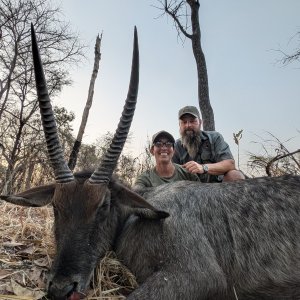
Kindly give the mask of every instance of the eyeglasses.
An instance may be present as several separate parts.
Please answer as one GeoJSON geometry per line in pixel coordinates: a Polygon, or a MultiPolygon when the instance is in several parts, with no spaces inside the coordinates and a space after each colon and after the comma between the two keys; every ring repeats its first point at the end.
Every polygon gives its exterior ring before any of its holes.
{"type": "Polygon", "coordinates": [[[169,148],[173,147],[173,143],[171,142],[163,142],[157,141],[159,142],[155,142],[153,143],[156,147],[161,148],[164,146],[167,148],[169,148]]]}

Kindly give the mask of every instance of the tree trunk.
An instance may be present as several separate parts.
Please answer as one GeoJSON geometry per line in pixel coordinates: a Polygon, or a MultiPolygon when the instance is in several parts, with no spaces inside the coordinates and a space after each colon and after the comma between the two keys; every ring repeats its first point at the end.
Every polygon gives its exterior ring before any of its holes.
{"type": "Polygon", "coordinates": [[[201,45],[201,35],[199,19],[199,9],[200,5],[198,0],[185,0],[187,1],[179,0],[163,0],[158,0],[164,7],[165,12],[173,18],[175,26],[179,34],[182,33],[186,38],[191,39],[193,52],[196,63],[198,80],[198,100],[201,113],[203,121],[203,129],[206,130],[214,131],[215,129],[214,113],[210,103],[209,95],[208,78],[206,63],[204,54],[201,45]],[[187,30],[189,27],[187,19],[185,25],[180,21],[184,15],[187,17],[186,9],[187,11],[187,3],[190,7],[191,11],[190,19],[192,30],[192,34],[188,33],[187,30]]]}
{"type": "Polygon", "coordinates": [[[215,126],[214,115],[213,110],[210,103],[209,94],[208,77],[205,57],[201,45],[201,34],[199,22],[199,8],[200,6],[199,1],[191,0],[187,0],[187,2],[191,8],[191,17],[192,31],[193,33],[191,37],[192,43],[192,47],[197,66],[198,84],[198,98],[200,110],[202,115],[203,123],[203,130],[215,130],[215,126]]]}
{"type": "Polygon", "coordinates": [[[94,65],[89,87],[88,96],[82,117],[81,125],[80,126],[77,137],[74,144],[73,148],[71,152],[68,164],[70,170],[74,170],[77,160],[79,150],[81,145],[82,139],[85,129],[87,122],[88,117],[90,108],[91,108],[93,99],[95,82],[96,80],[99,68],[99,63],[101,58],[100,45],[101,47],[102,33],[101,36],[98,35],[96,39],[94,65]]]}

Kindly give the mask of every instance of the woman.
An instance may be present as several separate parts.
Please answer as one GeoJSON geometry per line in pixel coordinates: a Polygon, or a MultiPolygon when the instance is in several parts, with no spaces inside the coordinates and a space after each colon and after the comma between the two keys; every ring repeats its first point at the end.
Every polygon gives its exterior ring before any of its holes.
{"type": "Polygon", "coordinates": [[[174,148],[175,140],[171,134],[166,131],[162,130],[153,135],[151,145],[150,152],[155,158],[156,164],[154,168],[141,174],[136,180],[134,188],[147,187],[154,187],[163,184],[181,180],[200,181],[197,175],[189,173],[188,171],[181,166],[172,162],[172,158],[175,152],[174,148]]]}

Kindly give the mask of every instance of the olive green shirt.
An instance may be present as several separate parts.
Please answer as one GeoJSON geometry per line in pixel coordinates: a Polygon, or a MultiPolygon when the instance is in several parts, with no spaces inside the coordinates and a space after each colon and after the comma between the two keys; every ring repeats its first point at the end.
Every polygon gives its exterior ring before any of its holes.
{"type": "Polygon", "coordinates": [[[181,166],[177,164],[174,164],[175,167],[175,171],[172,177],[167,178],[165,177],[160,177],[155,170],[155,168],[152,169],[143,173],[137,178],[134,186],[137,187],[155,187],[164,184],[172,182],[184,180],[195,181],[200,181],[197,175],[190,173],[185,169],[181,166]]]}

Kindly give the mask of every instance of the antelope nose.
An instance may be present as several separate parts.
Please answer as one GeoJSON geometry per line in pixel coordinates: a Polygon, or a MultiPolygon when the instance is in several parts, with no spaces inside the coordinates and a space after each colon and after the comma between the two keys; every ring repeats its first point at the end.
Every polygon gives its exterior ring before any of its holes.
{"type": "Polygon", "coordinates": [[[49,281],[48,292],[48,297],[53,300],[65,300],[69,298],[73,293],[78,285],[78,282],[68,283],[62,281],[58,282],[55,282],[51,281],[50,283],[49,281]]]}

